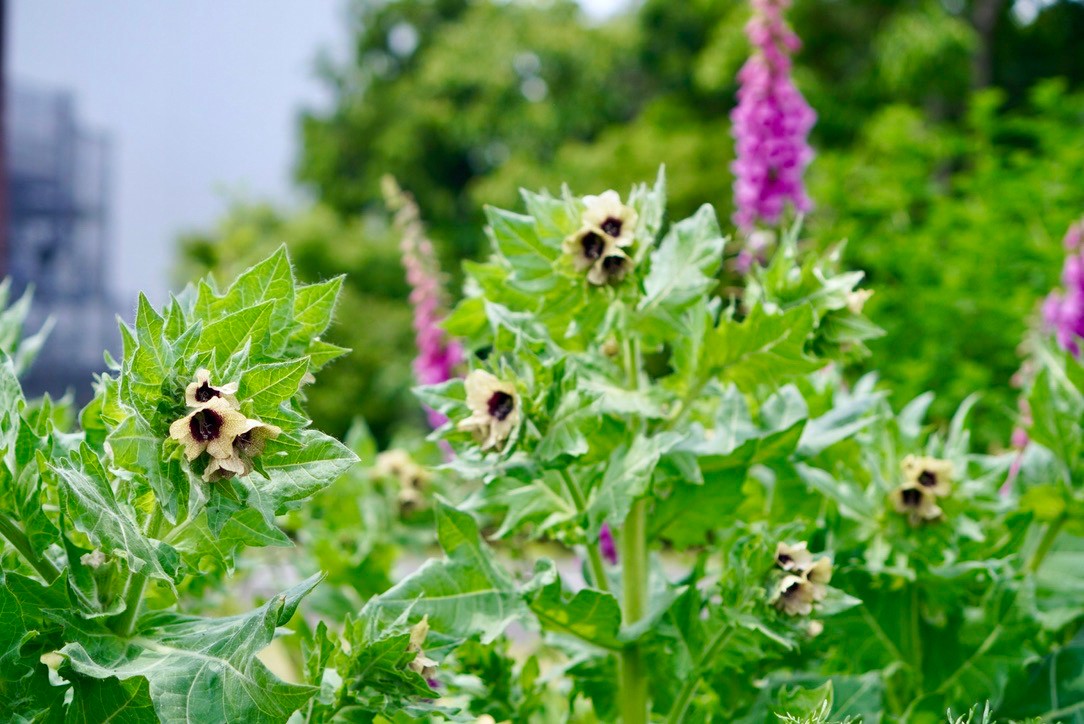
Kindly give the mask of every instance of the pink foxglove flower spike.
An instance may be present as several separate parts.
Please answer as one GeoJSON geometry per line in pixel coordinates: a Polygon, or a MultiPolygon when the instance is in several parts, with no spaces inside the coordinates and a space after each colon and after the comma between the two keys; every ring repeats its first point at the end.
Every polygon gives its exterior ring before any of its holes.
{"type": "Polygon", "coordinates": [[[1084,334],[1084,249],[1081,244],[1084,239],[1084,217],[1069,227],[1064,240],[1065,247],[1070,253],[1065,262],[1062,274],[1062,292],[1054,291],[1050,293],[1043,304],[1042,313],[1045,324],[1054,331],[1058,344],[1079,359],[1081,355],[1080,341],[1084,334]]]}
{"type": "Polygon", "coordinates": [[[806,138],[817,117],[791,79],[791,54],[800,47],[800,40],[783,20],[783,12],[791,4],[790,0],[752,0],[754,15],[745,28],[754,50],[753,54],[739,72],[738,104],[731,114],[732,132],[736,141],[736,159],[731,167],[736,177],[734,187],[736,212],[733,221],[743,232],[750,233],[758,222],[774,224],[779,221],[788,201],[801,213],[813,208],[803,183],[803,173],[814,156],[806,138]]]}
{"type": "MultiPolygon", "coordinates": [[[[437,384],[457,376],[456,371],[463,361],[463,351],[458,342],[451,338],[438,326],[444,316],[445,307],[441,276],[433,244],[425,235],[417,204],[410,195],[402,191],[393,178],[386,176],[383,181],[383,191],[387,205],[396,212],[395,224],[402,235],[401,248],[403,265],[412,290],[409,298],[414,310],[414,324],[417,355],[413,364],[416,380],[423,385],[437,384]]],[[[427,409],[428,422],[434,429],[444,424],[448,418],[433,410],[427,409]]]]}

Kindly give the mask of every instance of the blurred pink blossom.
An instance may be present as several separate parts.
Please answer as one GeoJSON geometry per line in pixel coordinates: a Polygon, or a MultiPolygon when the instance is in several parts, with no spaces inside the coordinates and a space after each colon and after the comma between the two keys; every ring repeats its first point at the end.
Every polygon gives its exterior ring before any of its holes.
{"type": "Polygon", "coordinates": [[[803,173],[814,156],[806,138],[817,117],[791,79],[791,53],[800,48],[800,41],[783,19],[783,12],[791,4],[789,0],[753,0],[754,15],[746,27],[746,33],[754,47],[754,52],[739,72],[738,104],[731,114],[732,132],[736,141],[736,159],[731,167],[735,175],[735,225],[748,233],[758,221],[770,224],[778,223],[788,200],[798,212],[807,212],[813,207],[803,183],[803,173]]]}

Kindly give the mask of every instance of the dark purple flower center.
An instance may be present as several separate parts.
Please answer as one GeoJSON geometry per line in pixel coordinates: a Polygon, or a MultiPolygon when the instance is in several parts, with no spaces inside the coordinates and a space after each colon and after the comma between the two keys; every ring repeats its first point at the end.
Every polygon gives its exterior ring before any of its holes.
{"type": "Polygon", "coordinates": [[[189,423],[190,433],[194,439],[200,442],[205,442],[216,439],[220,432],[223,422],[223,417],[211,409],[205,409],[197,412],[192,415],[189,423]]]}
{"type": "Polygon", "coordinates": [[[219,397],[220,393],[214,389],[206,381],[195,391],[195,398],[198,402],[202,403],[206,402],[215,397],[219,397]]]}
{"type": "Polygon", "coordinates": [[[496,391],[490,398],[488,402],[488,411],[490,415],[499,421],[504,421],[512,411],[514,407],[514,400],[512,396],[502,391],[496,391]]]}
{"type": "Polygon", "coordinates": [[[618,237],[621,233],[623,224],[620,219],[613,217],[609,217],[601,224],[601,228],[604,232],[612,237],[618,237]]]}
{"type": "Polygon", "coordinates": [[[788,554],[784,553],[780,553],[777,557],[777,561],[779,565],[784,567],[789,563],[793,562],[793,558],[788,554]]]}
{"type": "Polygon", "coordinates": [[[584,257],[591,261],[595,261],[601,257],[605,244],[603,238],[594,232],[590,232],[583,236],[581,241],[584,257]]]}
{"type": "Polygon", "coordinates": [[[612,276],[620,274],[624,270],[625,262],[625,258],[621,256],[610,256],[603,259],[602,266],[607,275],[612,276]]]}
{"type": "Polygon", "coordinates": [[[907,488],[901,492],[901,498],[904,504],[908,507],[917,507],[920,505],[922,498],[922,492],[916,488],[907,488]]]}
{"type": "Polygon", "coordinates": [[[938,481],[935,473],[924,469],[918,477],[918,482],[926,487],[932,487],[936,486],[938,481]]]}
{"type": "Polygon", "coordinates": [[[793,596],[797,593],[801,586],[801,581],[795,581],[788,586],[783,592],[783,596],[788,598],[793,596]]]}

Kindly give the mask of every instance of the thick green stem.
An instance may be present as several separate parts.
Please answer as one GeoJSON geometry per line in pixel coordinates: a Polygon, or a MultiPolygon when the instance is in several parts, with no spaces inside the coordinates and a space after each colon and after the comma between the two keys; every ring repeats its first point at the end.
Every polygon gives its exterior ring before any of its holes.
{"type": "MultiPolygon", "coordinates": [[[[648,589],[646,538],[647,501],[639,498],[632,505],[621,534],[623,583],[623,621],[626,628],[642,620],[646,612],[648,589]]],[[[633,643],[624,649],[621,656],[621,709],[624,724],[645,724],[648,720],[648,678],[641,648],[633,643]]]]}
{"type": "MultiPolygon", "coordinates": [[[[142,573],[131,573],[124,594],[125,609],[113,622],[113,629],[119,636],[128,637],[133,633],[143,599],[143,595],[147,584],[147,576],[142,573]]],[[[156,505],[145,527],[145,532],[148,537],[158,537],[163,520],[161,508],[156,505]]]]}
{"type": "Polygon", "coordinates": [[[687,677],[667,719],[668,724],[680,724],[684,720],[686,711],[705,671],[711,664],[717,653],[729,637],[732,630],[730,627],[725,626],[720,628],[702,654],[696,664],[692,674],[687,677]]]}
{"type": "Polygon", "coordinates": [[[19,528],[17,524],[6,516],[0,515],[0,535],[7,539],[11,544],[36,571],[40,574],[47,584],[51,584],[60,576],[60,572],[52,562],[37,553],[33,548],[24,532],[19,528]]]}
{"type": "MultiPolygon", "coordinates": [[[[609,585],[604,565],[597,542],[588,541],[586,545],[589,563],[592,573],[593,582],[598,589],[609,592],[609,585]]],[[[560,473],[578,513],[582,516],[586,510],[586,499],[579,485],[566,470],[562,469],[560,473]]]]}

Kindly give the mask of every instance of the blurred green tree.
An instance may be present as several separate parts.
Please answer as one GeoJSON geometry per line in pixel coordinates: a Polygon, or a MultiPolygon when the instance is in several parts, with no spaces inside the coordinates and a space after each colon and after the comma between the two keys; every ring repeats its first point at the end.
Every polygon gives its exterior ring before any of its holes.
{"type": "MultiPolygon", "coordinates": [[[[216,232],[188,238],[184,252],[200,270],[230,263],[226,275],[284,237],[311,276],[351,273],[343,319],[371,319],[370,304],[386,304],[388,312],[370,324],[336,327],[334,340],[358,351],[331,374],[343,377],[335,399],[314,400],[313,413],[334,431],[344,430],[353,412],[363,412],[382,441],[398,421],[418,419],[408,395],[410,336],[405,286],[392,239],[371,214],[382,213],[378,179],[389,172],[416,196],[448,270],[457,273],[459,260],[483,255],[482,204],[516,207],[518,186],[558,188],[563,181],[582,194],[652,178],[662,162],[669,166],[670,211],[682,217],[709,198],[725,220],[731,212],[729,112],[734,103],[735,75],[749,51],[742,29],[750,12],[746,0],[645,0],[605,21],[590,21],[572,0],[542,3],[456,0],[354,0],[348,20],[353,52],[343,63],[324,59],[319,72],[335,98],[330,108],[303,114],[297,176],[322,205],[297,217],[260,207],[237,208],[216,232]],[[258,251],[251,237],[267,235],[258,251]]],[[[820,154],[809,174],[816,209],[806,230],[818,245],[849,237],[848,262],[867,271],[878,293],[870,310],[889,334],[873,344],[874,366],[899,387],[900,400],[934,387],[943,415],[974,389],[989,389],[996,408],[1012,401],[1008,383],[1023,322],[1057,273],[1059,229],[1083,207],[1079,193],[1081,100],[1070,91],[1084,82],[1084,3],[1079,0],[796,0],[789,17],[805,44],[796,59],[798,84],[820,116],[812,140],[820,154]],[[1064,78],[1064,86],[1036,84],[1054,75],[1064,78]]],[[[1007,435],[1008,416],[992,416],[977,431],[984,443],[1007,435]]]]}
{"type": "Polygon", "coordinates": [[[177,274],[186,280],[210,273],[223,284],[282,244],[287,244],[299,280],[313,282],[346,273],[335,320],[329,331],[327,341],[352,349],[352,353],[328,366],[321,374],[328,382],[308,389],[310,413],[319,428],[339,437],[345,435],[353,418],[361,416],[379,431],[385,444],[398,427],[424,425],[424,416],[409,390],[413,383],[411,364],[414,352],[411,308],[405,299],[409,292],[401,264],[397,239],[382,215],[367,214],[346,220],[326,206],[318,205],[294,213],[263,204],[238,202],[213,230],[185,234],[180,240],[182,261],[177,274]]]}

